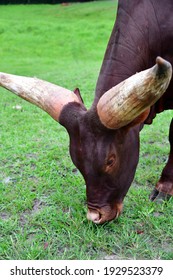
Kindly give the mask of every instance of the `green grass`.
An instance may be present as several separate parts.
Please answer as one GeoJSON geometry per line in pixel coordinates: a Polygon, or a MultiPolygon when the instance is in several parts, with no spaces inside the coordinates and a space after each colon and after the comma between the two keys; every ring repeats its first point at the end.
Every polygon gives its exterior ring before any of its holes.
{"type": "MultiPolygon", "coordinates": [[[[125,201],[123,213],[119,219],[98,227],[86,220],[86,200],[84,180],[71,161],[68,150],[69,139],[65,129],[58,124],[38,108],[18,98],[4,89],[0,89],[1,102],[0,143],[1,151],[0,188],[0,259],[173,259],[173,217],[172,200],[161,204],[155,204],[149,201],[148,197],[158,179],[166,161],[169,148],[167,138],[172,112],[168,111],[158,116],[152,126],[146,126],[141,133],[141,156],[135,179],[125,201]],[[14,109],[15,105],[21,105],[21,110],[14,109]]],[[[75,4],[65,7],[60,5],[0,6],[0,71],[22,75],[35,76],[71,89],[79,86],[87,108],[91,106],[94,96],[94,91],[99,71],[115,17],[117,1],[102,1],[82,4],[75,4]]]]}

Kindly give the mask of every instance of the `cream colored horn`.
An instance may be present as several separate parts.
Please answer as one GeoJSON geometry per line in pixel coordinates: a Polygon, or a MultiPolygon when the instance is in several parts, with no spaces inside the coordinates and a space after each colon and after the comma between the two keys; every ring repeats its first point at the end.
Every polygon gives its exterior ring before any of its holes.
{"type": "Polygon", "coordinates": [[[34,104],[39,107],[43,110],[47,112],[51,117],[57,121],[59,120],[60,113],[65,105],[71,102],[75,102],[80,103],[78,97],[71,91],[48,82],[39,79],[13,75],[4,73],[0,73],[0,86],[1,86],[7,89],[22,98],[34,104]]]}
{"type": "Polygon", "coordinates": [[[138,73],[125,80],[108,91],[101,97],[97,105],[97,112],[101,122],[106,127],[112,129],[117,129],[125,126],[133,121],[137,117],[156,102],[164,93],[168,86],[172,76],[172,67],[170,63],[158,56],[156,60],[156,65],[151,68],[138,73]]]}

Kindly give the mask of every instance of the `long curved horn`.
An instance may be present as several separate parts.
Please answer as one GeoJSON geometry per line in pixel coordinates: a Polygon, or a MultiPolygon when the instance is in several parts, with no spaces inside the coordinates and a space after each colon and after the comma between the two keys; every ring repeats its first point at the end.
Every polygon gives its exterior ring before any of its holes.
{"type": "Polygon", "coordinates": [[[4,73],[0,73],[0,86],[1,86],[9,90],[15,94],[28,101],[36,105],[46,112],[54,119],[58,121],[62,110],[65,105],[71,102],[75,102],[80,103],[79,99],[75,93],[71,91],[53,84],[39,79],[13,75],[4,73]]]}
{"type": "Polygon", "coordinates": [[[97,112],[101,122],[106,127],[112,129],[117,129],[126,125],[130,123],[137,117],[142,113],[149,107],[153,105],[163,94],[166,90],[168,86],[172,76],[172,67],[170,63],[160,57],[156,57],[156,65],[151,68],[138,73],[134,75],[112,88],[103,95],[100,99],[97,105],[97,112]]]}

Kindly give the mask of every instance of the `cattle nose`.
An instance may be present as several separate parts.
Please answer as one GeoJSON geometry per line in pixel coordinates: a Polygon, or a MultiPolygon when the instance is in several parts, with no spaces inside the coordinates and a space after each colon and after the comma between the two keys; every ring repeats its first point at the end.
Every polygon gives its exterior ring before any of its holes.
{"type": "Polygon", "coordinates": [[[88,209],[87,215],[87,219],[97,224],[101,223],[99,222],[101,218],[101,217],[100,213],[96,210],[92,210],[88,209]]]}

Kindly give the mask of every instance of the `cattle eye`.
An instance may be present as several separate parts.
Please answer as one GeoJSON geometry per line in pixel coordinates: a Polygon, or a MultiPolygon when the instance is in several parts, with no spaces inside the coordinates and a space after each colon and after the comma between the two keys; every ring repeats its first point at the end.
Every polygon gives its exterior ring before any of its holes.
{"type": "Polygon", "coordinates": [[[109,158],[107,161],[107,165],[108,167],[112,167],[114,165],[115,161],[115,155],[113,155],[110,157],[109,158]]]}
{"type": "Polygon", "coordinates": [[[114,160],[113,159],[109,159],[107,162],[107,165],[111,166],[112,164],[113,166],[114,160]]]}
{"type": "Polygon", "coordinates": [[[111,175],[112,174],[118,169],[118,159],[116,154],[112,154],[108,156],[106,160],[104,168],[104,172],[106,172],[106,173],[111,175]]]}

